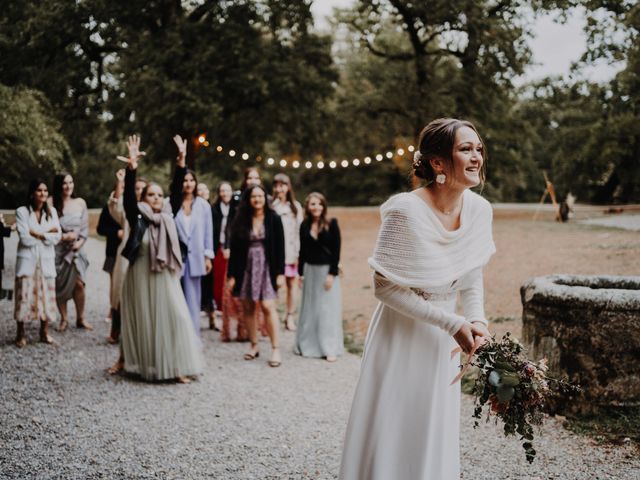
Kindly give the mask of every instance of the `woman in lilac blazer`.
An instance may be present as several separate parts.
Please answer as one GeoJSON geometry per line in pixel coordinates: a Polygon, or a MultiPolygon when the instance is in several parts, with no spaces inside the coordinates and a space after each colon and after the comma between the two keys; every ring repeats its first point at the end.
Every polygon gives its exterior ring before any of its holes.
{"type": "Polygon", "coordinates": [[[179,153],[171,187],[170,201],[177,228],[184,263],[181,282],[195,332],[200,337],[201,278],[211,271],[214,256],[212,218],[210,204],[196,195],[197,180],[194,172],[186,168],[186,140],[177,135],[174,140],[178,147],[179,153]]]}

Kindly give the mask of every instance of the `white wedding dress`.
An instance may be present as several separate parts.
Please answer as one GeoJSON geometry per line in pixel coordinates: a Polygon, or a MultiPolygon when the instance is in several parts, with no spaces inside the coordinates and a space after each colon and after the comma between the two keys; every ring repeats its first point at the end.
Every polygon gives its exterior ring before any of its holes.
{"type": "Polygon", "coordinates": [[[483,306],[482,269],[495,250],[491,234],[491,208],[487,201],[467,190],[464,194],[460,229],[448,232],[424,201],[414,193],[403,193],[390,198],[381,208],[382,224],[373,257],[368,261],[377,272],[374,276],[375,294],[380,303],[375,311],[368,331],[359,379],[346,432],[340,475],[342,480],[412,480],[417,479],[442,480],[459,479],[460,384],[449,385],[459,371],[459,354],[451,359],[451,352],[457,345],[452,336],[465,321],[485,321],[483,306]],[[456,299],[459,292],[465,316],[455,314],[456,299]]]}

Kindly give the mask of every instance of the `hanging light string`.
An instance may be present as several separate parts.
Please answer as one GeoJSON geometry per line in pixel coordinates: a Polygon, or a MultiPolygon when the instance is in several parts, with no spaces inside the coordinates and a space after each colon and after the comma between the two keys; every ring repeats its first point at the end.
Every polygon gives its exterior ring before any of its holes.
{"type": "MultiPolygon", "coordinates": [[[[415,147],[409,144],[406,148],[399,148],[370,156],[366,156],[360,160],[360,158],[354,158],[350,160],[344,159],[339,162],[334,160],[328,161],[321,160],[316,162],[295,160],[289,161],[283,158],[278,161],[272,157],[268,157],[263,164],[269,167],[291,168],[298,169],[302,168],[309,169],[315,168],[320,169],[328,168],[330,169],[354,167],[369,165],[375,162],[381,162],[385,159],[391,159],[396,155],[400,157],[413,154],[415,147]]],[[[246,152],[240,153],[233,149],[225,150],[222,145],[218,145],[214,148],[217,153],[222,154],[226,151],[226,155],[234,159],[238,157],[247,162],[252,156],[246,152]]],[[[205,134],[200,134],[197,139],[198,144],[205,148],[209,147],[210,143],[207,139],[205,134]]],[[[253,157],[255,161],[262,162],[263,156],[257,155],[253,157]]]]}

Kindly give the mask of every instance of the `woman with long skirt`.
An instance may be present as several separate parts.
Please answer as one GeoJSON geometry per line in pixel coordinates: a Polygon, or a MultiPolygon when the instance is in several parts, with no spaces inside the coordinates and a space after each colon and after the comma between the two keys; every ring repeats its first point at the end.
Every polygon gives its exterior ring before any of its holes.
{"type": "Polygon", "coordinates": [[[295,198],[295,194],[289,176],[283,173],[277,173],[274,178],[273,185],[274,199],[271,206],[281,218],[283,225],[285,237],[285,271],[286,305],[285,328],[291,331],[295,331],[296,327],[294,318],[296,297],[298,269],[298,256],[300,248],[300,239],[299,232],[303,217],[303,208],[295,198]]]}
{"type": "MultiPolygon", "coordinates": [[[[216,308],[213,296],[213,276],[214,272],[213,267],[207,274],[201,277],[201,311],[205,312],[209,320],[209,328],[212,330],[220,330],[216,323],[216,308]]],[[[210,204],[210,191],[208,187],[205,183],[197,183],[196,195],[210,204]]],[[[214,247],[214,254],[216,254],[215,241],[215,227],[213,227],[214,231],[214,239],[213,243],[214,247]]],[[[213,212],[213,206],[211,205],[211,210],[212,220],[214,219],[213,212]]],[[[213,265],[215,265],[215,256],[214,258],[213,265]]]]}
{"type": "Polygon", "coordinates": [[[325,197],[316,191],[306,197],[305,206],[305,219],[300,228],[300,254],[298,264],[300,280],[303,286],[298,329],[296,337],[296,353],[306,357],[324,358],[329,362],[334,362],[344,351],[342,320],[342,305],[339,270],[341,239],[337,219],[327,220],[327,203],[325,197]]]}
{"type": "Polygon", "coordinates": [[[365,349],[345,438],[340,477],[345,480],[425,479],[456,480],[460,478],[459,445],[460,403],[460,384],[450,384],[457,374],[460,361],[459,354],[452,358],[451,353],[458,345],[466,352],[489,337],[483,306],[482,268],[495,251],[491,230],[492,208],[487,201],[469,189],[480,184],[485,178],[485,160],[484,145],[475,127],[469,122],[453,119],[439,119],[428,124],[421,132],[413,165],[415,176],[426,181],[425,187],[391,197],[381,208],[382,222],[374,252],[368,263],[374,268],[374,293],[380,302],[373,315],[365,343],[365,349]],[[455,313],[457,293],[461,296],[464,315],[455,313]]]}
{"type": "Polygon", "coordinates": [[[187,141],[176,135],[174,139],[179,151],[171,188],[170,202],[174,216],[182,251],[183,269],[181,282],[196,335],[200,337],[201,278],[212,270],[212,261],[214,257],[212,220],[211,207],[204,199],[196,195],[197,180],[194,172],[186,168],[186,159],[187,141]]]}
{"type": "Polygon", "coordinates": [[[48,205],[48,188],[42,180],[34,180],[29,184],[27,202],[16,210],[16,226],[19,237],[15,270],[15,305],[14,318],[17,323],[16,347],[21,348],[26,346],[25,323],[35,320],[40,322],[40,341],[49,344],[54,343],[48,332],[48,324],[57,318],[55,287],[56,268],[55,263],[55,246],[61,239],[61,229],[56,211],[48,205]]]}
{"type": "MultiPolygon", "coordinates": [[[[122,253],[128,241],[131,228],[127,220],[123,202],[125,169],[119,169],[116,173],[116,184],[108,199],[108,208],[111,215],[121,227],[123,232],[122,239],[117,250],[113,271],[111,278],[110,293],[111,319],[111,330],[107,341],[111,344],[119,344],[119,360],[108,370],[108,374],[116,374],[120,372],[124,363],[124,357],[120,335],[122,326],[121,309],[122,288],[130,262],[122,253]]],[[[142,192],[148,182],[143,177],[137,177],[134,190],[136,201],[140,202],[142,192]]],[[[128,161],[126,157],[117,157],[123,161],[128,161]]]]}
{"type": "Polygon", "coordinates": [[[189,377],[202,373],[203,363],[199,341],[195,334],[179,279],[182,269],[181,255],[177,231],[169,205],[164,203],[162,188],[156,183],[148,182],[141,193],[141,201],[137,202],[135,192],[137,161],[143,153],[139,151],[140,139],[136,135],[128,140],[129,157],[126,171],[123,201],[127,219],[131,230],[122,254],[128,258],[129,265],[122,288],[121,307],[122,326],[121,343],[123,357],[110,371],[114,373],[123,368],[127,372],[138,374],[147,380],[159,380],[174,379],[181,383],[189,383],[189,377]]]}
{"type": "Polygon", "coordinates": [[[269,364],[273,368],[281,365],[281,355],[279,345],[279,323],[276,308],[277,286],[284,273],[284,235],[281,219],[267,204],[267,192],[262,186],[257,185],[246,189],[242,196],[232,228],[231,239],[231,253],[228,269],[229,287],[235,296],[242,300],[244,317],[248,327],[251,350],[244,355],[245,360],[253,360],[259,356],[257,337],[257,323],[255,314],[257,307],[263,312],[267,330],[272,346],[272,354],[269,364]]]}
{"type": "MultiPolygon", "coordinates": [[[[103,264],[103,271],[108,273],[110,282],[109,295],[110,301],[112,297],[113,274],[119,245],[124,235],[124,231],[122,227],[111,214],[108,203],[103,208],[100,215],[96,229],[97,233],[106,238],[105,253],[105,260],[103,264]]],[[[114,319],[111,309],[107,318],[111,323],[110,333],[107,339],[107,343],[113,344],[117,344],[119,339],[120,327],[118,319],[114,319]]],[[[118,188],[116,183],[116,189],[118,188]]]]}
{"type": "Polygon", "coordinates": [[[92,330],[92,326],[85,321],[84,317],[86,274],[89,264],[88,258],[83,248],[88,236],[88,211],[86,203],[82,198],[76,198],[74,194],[74,184],[73,177],[67,173],[61,173],[54,176],[53,187],[53,206],[56,210],[59,218],[62,234],[61,240],[56,246],[56,298],[61,317],[58,331],[63,332],[68,328],[67,302],[73,298],[76,311],[76,327],[81,329],[92,330]]]}

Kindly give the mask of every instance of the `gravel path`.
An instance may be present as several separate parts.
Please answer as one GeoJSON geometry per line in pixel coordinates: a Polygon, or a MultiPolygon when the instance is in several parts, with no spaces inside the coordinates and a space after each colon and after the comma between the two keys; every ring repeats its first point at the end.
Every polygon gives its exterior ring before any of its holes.
{"type": "Polygon", "coordinates": [[[599,226],[610,227],[634,231],[640,231],[640,215],[633,214],[635,215],[620,215],[605,217],[601,217],[583,220],[580,222],[585,224],[599,226]]]}
{"type": "MultiPolygon", "coordinates": [[[[5,300],[0,305],[0,478],[40,479],[67,478],[169,478],[266,479],[295,478],[331,479],[337,477],[343,436],[360,359],[348,354],[335,364],[300,358],[290,353],[294,335],[283,332],[283,366],[274,370],[265,365],[270,350],[267,341],[261,343],[263,357],[252,363],[241,359],[247,344],[222,344],[210,330],[202,330],[205,345],[206,373],[200,380],[186,386],[172,383],[150,384],[125,377],[109,377],[104,371],[117,357],[117,348],[104,343],[108,327],[103,319],[107,309],[107,275],[100,271],[104,244],[91,238],[87,245],[91,262],[88,281],[89,295],[87,317],[96,328],[92,333],[71,329],[64,334],[52,333],[58,344],[53,347],[32,343],[20,351],[11,344],[15,331],[11,318],[14,307],[5,300]]],[[[640,462],[634,447],[598,446],[588,438],[575,436],[562,428],[557,420],[551,419],[536,444],[539,455],[533,467],[526,464],[518,442],[503,439],[492,423],[473,431],[471,398],[465,397],[463,404],[462,453],[463,479],[640,479],[640,462]]],[[[15,250],[15,234],[7,244],[8,261],[15,250]]],[[[37,338],[37,326],[28,328],[31,339],[37,338]]],[[[13,274],[10,264],[5,274],[5,286],[13,274]]]]}

